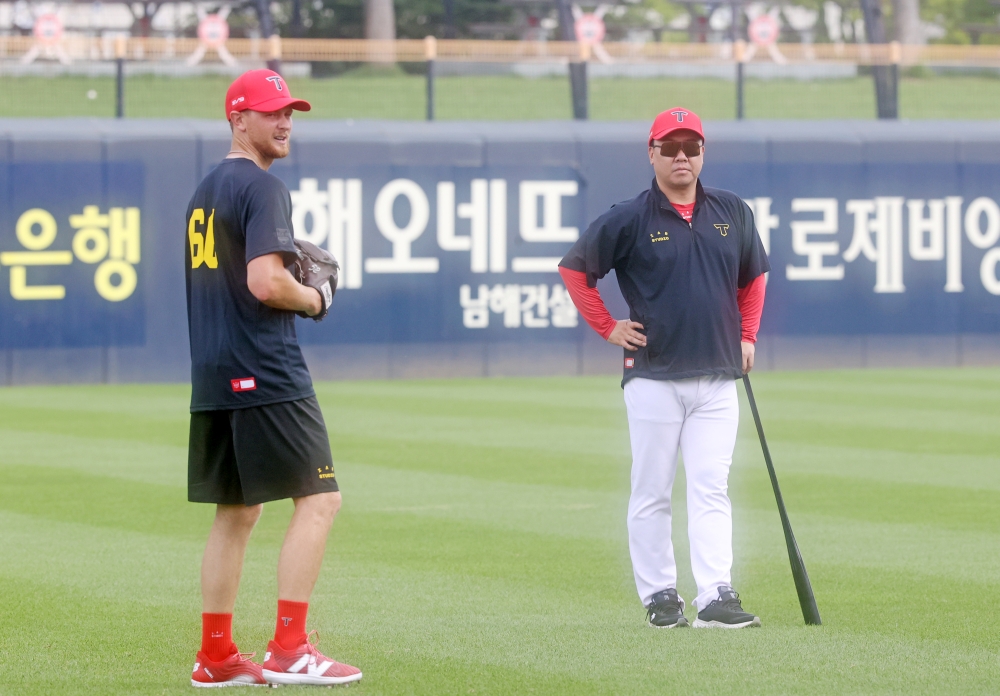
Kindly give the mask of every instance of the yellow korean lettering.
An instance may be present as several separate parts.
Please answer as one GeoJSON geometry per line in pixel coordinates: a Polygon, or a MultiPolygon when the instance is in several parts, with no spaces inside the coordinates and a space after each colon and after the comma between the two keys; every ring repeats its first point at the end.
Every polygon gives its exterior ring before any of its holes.
{"type": "Polygon", "coordinates": [[[91,264],[100,262],[107,255],[109,248],[109,242],[108,237],[103,230],[96,228],[86,228],[78,231],[74,236],[72,243],[73,252],[80,261],[91,264]]]}
{"type": "Polygon", "coordinates": [[[132,295],[137,285],[137,274],[133,266],[124,260],[114,259],[109,259],[99,265],[94,280],[96,290],[101,297],[112,302],[118,302],[126,299],[132,295]],[[118,283],[113,285],[112,280],[114,276],[118,276],[118,283]]]}
{"type": "Polygon", "coordinates": [[[109,240],[106,231],[110,223],[108,215],[102,215],[98,206],[90,205],[84,207],[82,215],[69,215],[70,226],[79,230],[73,238],[72,245],[73,251],[77,258],[85,263],[91,264],[100,262],[107,256],[109,248],[109,240]]]}
{"type": "Polygon", "coordinates": [[[47,210],[36,208],[24,212],[17,221],[15,230],[18,241],[27,249],[34,251],[45,249],[54,241],[57,233],[57,224],[55,219],[47,210]],[[34,228],[37,224],[39,232],[35,235],[34,228]]]}
{"type": "Polygon", "coordinates": [[[15,226],[15,232],[19,242],[29,251],[0,252],[0,265],[10,266],[10,294],[16,300],[60,300],[65,298],[66,291],[63,285],[28,285],[27,266],[67,265],[72,263],[72,255],[67,251],[42,251],[50,246],[57,236],[57,224],[54,217],[46,210],[35,208],[24,212],[18,219],[15,226]]]}
{"type": "Polygon", "coordinates": [[[193,211],[189,221],[188,232],[192,269],[197,269],[203,264],[213,269],[218,268],[218,261],[215,250],[214,237],[214,208],[208,218],[204,233],[198,231],[197,227],[206,223],[204,209],[198,208],[193,211]]]}
{"type": "Polygon", "coordinates": [[[65,287],[60,285],[27,285],[27,269],[23,266],[15,266],[10,269],[10,288],[11,296],[16,300],[60,300],[65,298],[65,287]]]}
{"type": "Polygon", "coordinates": [[[110,255],[112,259],[124,260],[131,264],[137,264],[140,260],[140,210],[136,207],[128,208],[111,208],[109,212],[110,224],[110,255]]]}

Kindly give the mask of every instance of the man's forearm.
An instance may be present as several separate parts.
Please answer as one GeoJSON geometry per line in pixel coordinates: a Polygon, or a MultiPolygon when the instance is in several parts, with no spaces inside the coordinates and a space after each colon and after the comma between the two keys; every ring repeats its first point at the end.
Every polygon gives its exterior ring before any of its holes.
{"type": "Polygon", "coordinates": [[[322,308],[322,301],[318,291],[313,288],[301,285],[294,278],[287,270],[283,269],[284,273],[275,275],[272,279],[271,290],[267,298],[260,301],[272,308],[293,311],[301,311],[311,315],[319,313],[322,308]]]}
{"type": "Polygon", "coordinates": [[[275,253],[252,259],[247,266],[247,282],[250,292],[261,302],[273,308],[306,313],[311,316],[319,313],[322,309],[322,301],[318,291],[313,288],[301,285],[283,265],[281,257],[275,253]]]}

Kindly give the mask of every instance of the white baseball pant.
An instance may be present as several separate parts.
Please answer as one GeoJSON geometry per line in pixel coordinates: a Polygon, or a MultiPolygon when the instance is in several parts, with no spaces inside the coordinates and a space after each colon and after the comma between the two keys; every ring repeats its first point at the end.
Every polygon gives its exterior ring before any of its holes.
{"type": "Polygon", "coordinates": [[[638,594],[644,605],[648,605],[653,594],[669,588],[676,588],[677,574],[672,540],[671,496],[680,450],[685,466],[690,549],[692,568],[698,591],[694,604],[700,610],[719,597],[717,587],[731,585],[732,547],[732,511],[728,493],[728,477],[737,435],[739,409],[736,383],[732,377],[709,376],[669,381],[633,378],[624,387],[633,457],[628,522],[629,547],[638,594]]]}

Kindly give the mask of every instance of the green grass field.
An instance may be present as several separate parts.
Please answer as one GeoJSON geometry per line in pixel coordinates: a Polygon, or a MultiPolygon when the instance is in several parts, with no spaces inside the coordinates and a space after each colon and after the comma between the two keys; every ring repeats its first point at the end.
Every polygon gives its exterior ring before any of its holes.
{"type": "MultiPolygon", "coordinates": [[[[436,118],[443,120],[551,120],[572,118],[569,84],[567,78],[527,78],[511,76],[481,76],[477,77],[439,77],[436,83],[436,118]]],[[[293,93],[312,102],[315,110],[295,118],[424,120],[426,113],[425,77],[400,73],[381,75],[358,71],[332,79],[288,79],[293,93]]],[[[706,119],[727,120],[735,118],[735,88],[733,82],[719,79],[653,78],[649,79],[593,78],[589,81],[590,117],[595,120],[649,120],[670,104],[683,103],[706,119]]],[[[811,81],[783,80],[747,80],[745,96],[747,118],[838,119],[873,119],[876,114],[873,81],[867,77],[811,81]]],[[[6,97],[0,101],[0,117],[114,116],[115,84],[111,77],[0,77],[0,88],[6,97]]],[[[911,119],[996,119],[1000,113],[1000,79],[970,76],[902,78],[900,85],[900,116],[911,119]]],[[[229,77],[176,78],[148,76],[129,77],[125,90],[125,112],[128,117],[218,118],[229,77]]]]}
{"type": "MultiPolygon", "coordinates": [[[[763,616],[762,629],[735,631],[649,630],[634,592],[625,540],[629,455],[624,405],[615,377],[323,383],[317,389],[327,419],[345,501],[312,605],[310,624],[322,634],[321,649],[364,669],[365,678],[350,694],[990,694],[1000,691],[1000,636],[994,592],[1000,588],[1000,369],[759,373],[754,384],[793,524],[812,578],[825,625],[803,627],[775,507],[747,407],[731,480],[736,542],[734,581],[748,608],[763,616]]],[[[198,566],[213,509],[185,502],[187,396],[185,385],[0,388],[0,694],[190,694],[189,675],[199,637],[198,566]]],[[[273,628],[276,559],[290,504],[268,504],[251,544],[234,629],[241,648],[261,652],[273,628]]],[[[682,484],[679,480],[676,530],[681,594],[695,596],[688,565],[682,484]]]]}

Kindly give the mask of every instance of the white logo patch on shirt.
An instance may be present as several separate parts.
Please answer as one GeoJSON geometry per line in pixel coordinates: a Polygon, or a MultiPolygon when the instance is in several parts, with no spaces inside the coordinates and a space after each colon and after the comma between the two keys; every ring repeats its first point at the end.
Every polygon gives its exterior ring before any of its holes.
{"type": "Polygon", "coordinates": [[[235,379],[231,380],[231,387],[234,392],[255,391],[257,387],[256,382],[254,377],[235,379]]]}

